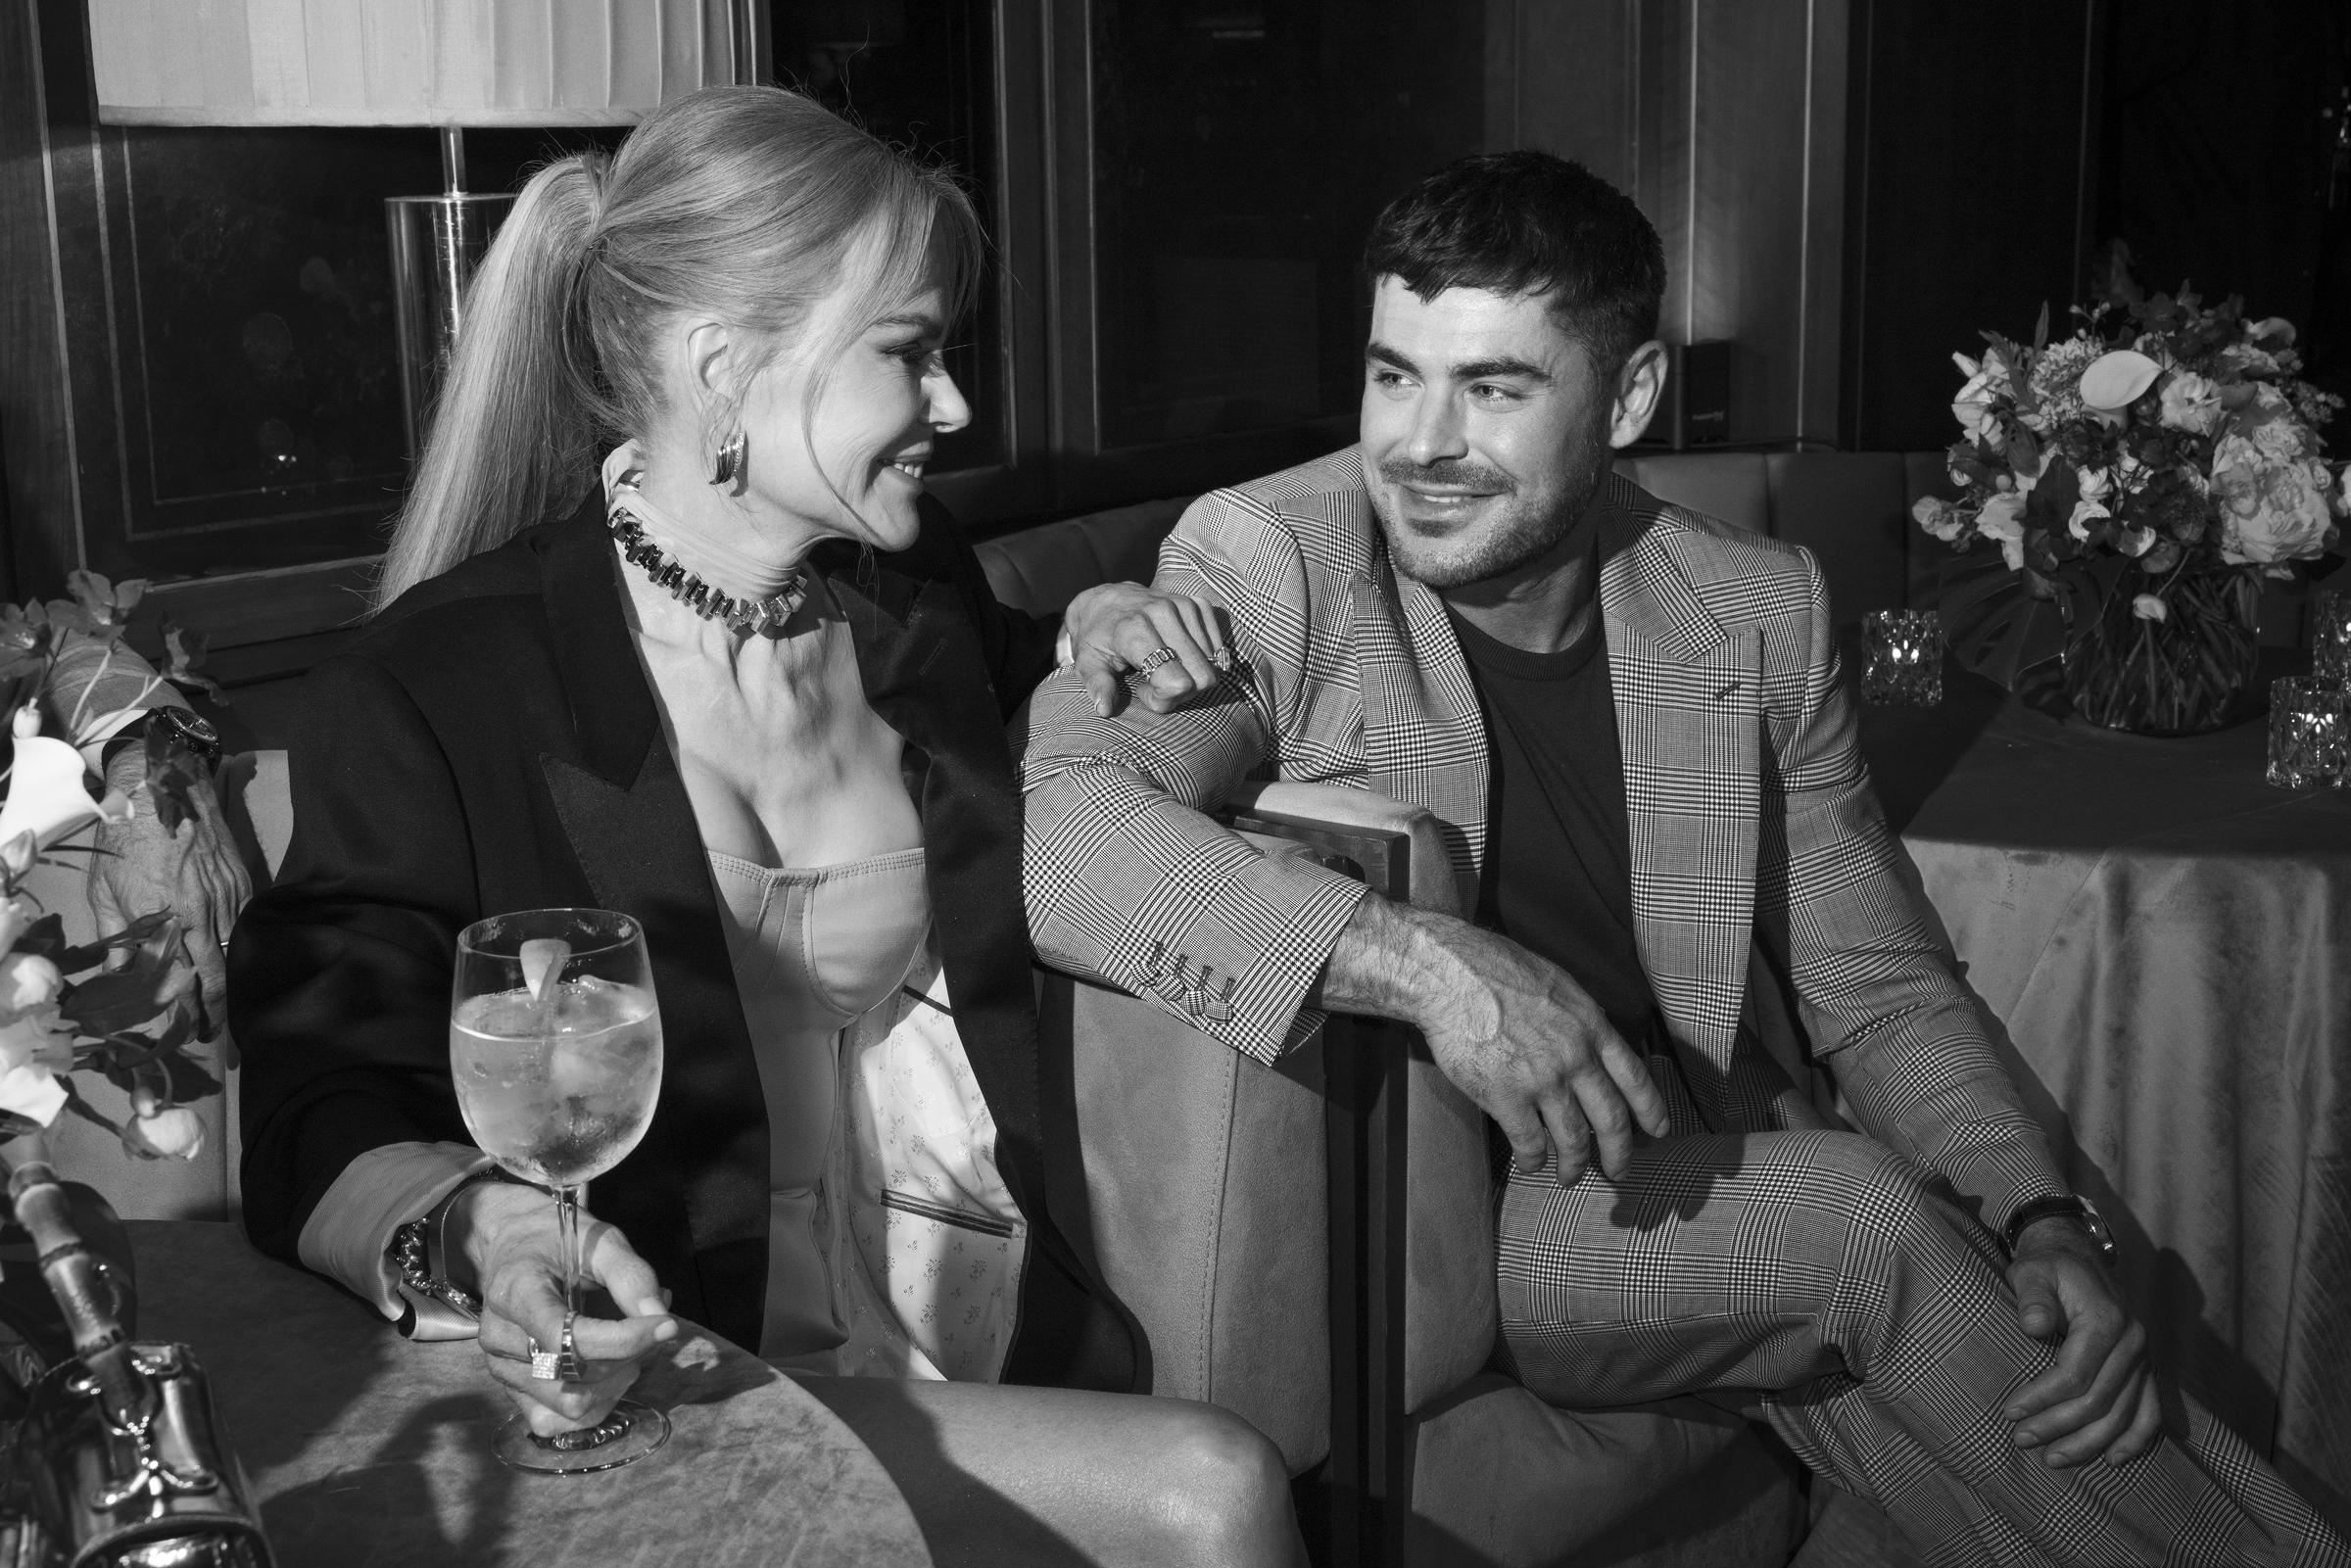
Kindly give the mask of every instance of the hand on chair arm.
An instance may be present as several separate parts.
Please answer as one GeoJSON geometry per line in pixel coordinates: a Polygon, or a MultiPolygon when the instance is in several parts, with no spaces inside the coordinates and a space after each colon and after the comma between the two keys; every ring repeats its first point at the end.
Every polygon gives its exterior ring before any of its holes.
{"type": "Polygon", "coordinates": [[[1656,1137],[1668,1129],[1664,1104],[1641,1058],[1619,1037],[1584,989],[1561,970],[1504,937],[1457,919],[1367,896],[1342,933],[1319,988],[1320,1006],[1404,1021],[1420,1028],[1441,1070],[1504,1128],[1519,1169],[1532,1172],[1556,1157],[1556,1177],[1565,1186],[1581,1175],[1597,1139],[1601,1168],[1613,1177],[1627,1167],[1635,1126],[1656,1137]]]}

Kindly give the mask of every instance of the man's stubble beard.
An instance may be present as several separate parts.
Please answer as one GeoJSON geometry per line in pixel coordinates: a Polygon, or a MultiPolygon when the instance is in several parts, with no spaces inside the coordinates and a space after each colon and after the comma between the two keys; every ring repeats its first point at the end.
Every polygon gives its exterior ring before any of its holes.
{"type": "MultiPolygon", "coordinates": [[[[1467,553],[1448,558],[1443,548],[1461,542],[1457,535],[1435,546],[1388,514],[1381,488],[1371,487],[1375,515],[1399,571],[1440,594],[1506,576],[1546,557],[1572,532],[1590,508],[1614,455],[1607,440],[1607,423],[1600,420],[1596,429],[1586,431],[1569,457],[1556,500],[1546,506],[1513,493],[1508,497],[1501,515],[1486,526],[1483,536],[1467,553]]],[[[1382,463],[1381,475],[1392,483],[1406,475],[1443,472],[1443,464],[1427,470],[1401,463],[1382,463]]]]}

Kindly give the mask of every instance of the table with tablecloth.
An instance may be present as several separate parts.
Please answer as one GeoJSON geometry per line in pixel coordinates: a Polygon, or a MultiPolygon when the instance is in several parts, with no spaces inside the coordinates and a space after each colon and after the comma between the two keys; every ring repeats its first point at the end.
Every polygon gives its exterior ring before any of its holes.
{"type": "Polygon", "coordinates": [[[2265,1453],[2341,1526],[2351,1527],[2351,790],[2285,791],[2265,784],[2263,721],[2193,738],[2145,738],[2057,719],[1960,674],[1940,709],[1866,709],[1861,732],[1881,795],[2030,1104],[2050,1130],[2069,1177],[2113,1222],[2132,1295],[2148,1321],[2159,1362],[2265,1453]]]}
{"type": "Polygon", "coordinates": [[[643,1375],[635,1394],[669,1414],[674,1434],[664,1449],[619,1470],[572,1477],[508,1471],[491,1455],[491,1437],[511,1406],[487,1378],[473,1342],[408,1343],[365,1306],[313,1276],[257,1255],[234,1225],[192,1221],[131,1221],[140,1339],[188,1343],[210,1378],[228,1441],[251,1476],[279,1568],[370,1568],[428,1563],[462,1568],[637,1568],[798,1565],[807,1568],[927,1568],[931,1561],[917,1523],[882,1463],[815,1398],[745,1352],[693,1327],[643,1375]]]}

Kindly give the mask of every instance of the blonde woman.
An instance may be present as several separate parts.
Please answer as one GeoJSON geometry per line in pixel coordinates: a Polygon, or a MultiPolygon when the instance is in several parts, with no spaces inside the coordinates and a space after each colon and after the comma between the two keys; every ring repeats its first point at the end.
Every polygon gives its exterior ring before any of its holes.
{"type": "MultiPolygon", "coordinates": [[[[1039,1125],[1018,790],[1001,725],[1055,663],[1054,629],[997,607],[969,549],[921,491],[936,438],[969,418],[938,353],[975,273],[980,230],[959,189],[790,92],[735,87],[698,93],[650,117],[612,158],[571,157],[535,174],[492,249],[368,634],[313,676],[312,722],[292,749],[295,832],[279,881],[249,908],[232,950],[231,1015],[244,1054],[246,1221],[257,1245],[333,1277],[422,1333],[472,1332],[439,1287],[477,1297],[484,1365],[545,1434],[595,1422],[684,1315],[801,1375],[891,1467],[941,1561],[1288,1563],[1300,1553],[1279,1456],[1251,1428],[1212,1407],[1137,1397],[1144,1364],[1131,1320],[1054,1227],[1039,1125]],[[534,1380],[525,1349],[562,1334],[552,1207],[535,1191],[487,1180],[455,1104],[446,1052],[452,944],[465,924],[505,909],[614,906],[642,919],[654,964],[667,1053],[661,1103],[637,1152],[595,1187],[588,1265],[625,1315],[576,1324],[585,1382],[534,1380]],[[978,1261],[977,1306],[954,1318],[893,1309],[900,1247],[978,1261]],[[911,1120],[935,1177],[930,1230],[884,1227],[881,1165],[911,1120]],[[386,1256],[408,1225],[442,1273],[404,1279],[386,1256]]],[[[1162,704],[1215,683],[1216,639],[1198,606],[1125,585],[1073,604],[1068,639],[1105,703],[1130,667],[1162,704]]]]}

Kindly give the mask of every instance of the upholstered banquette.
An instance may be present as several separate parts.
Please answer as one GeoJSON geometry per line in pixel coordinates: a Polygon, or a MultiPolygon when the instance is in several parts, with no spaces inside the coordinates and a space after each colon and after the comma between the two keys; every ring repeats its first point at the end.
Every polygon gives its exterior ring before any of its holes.
{"type": "MultiPolygon", "coordinates": [[[[1218,1402],[1247,1416],[1282,1448],[1337,1561],[1724,1565],[1785,1562],[1802,1529],[1789,1463],[1726,1411],[1692,1399],[1638,1410],[1553,1411],[1488,1366],[1495,1341],[1487,1144],[1475,1113],[1410,1043],[1379,1025],[1347,1020],[1271,1071],[1119,994],[1060,977],[1044,979],[1049,1100],[1085,1150],[1086,1188],[1055,1199],[1148,1332],[1156,1392],[1218,1402]]],[[[1911,499],[1943,485],[1940,453],[1633,455],[1618,466],[1659,497],[1812,548],[1821,561],[1839,623],[1913,599],[1932,576],[1932,548],[1906,522],[1911,499]]],[[[1091,583],[1151,577],[1159,545],[1185,504],[1173,499],[1035,527],[979,546],[997,595],[1021,608],[1055,610],[1091,583]]],[[[1413,812],[1356,791],[1277,791],[1234,806],[1273,852],[1332,856],[1401,897],[1435,882],[1433,837],[1413,812]]],[[[129,1164],[86,1123],[61,1129],[58,1164],[104,1186],[126,1215],[216,1218],[237,1207],[235,1094],[208,1103],[209,1146],[190,1164],[129,1164]]],[[[266,879],[291,832],[282,752],[234,757],[222,774],[230,817],[258,879],[266,879]]],[[[77,932],[90,927],[76,874],[45,889],[77,932]]]]}

